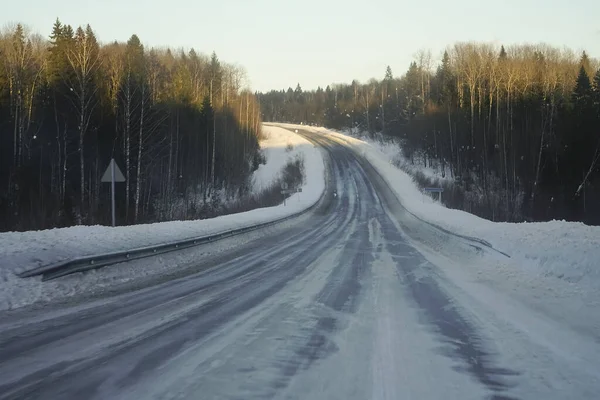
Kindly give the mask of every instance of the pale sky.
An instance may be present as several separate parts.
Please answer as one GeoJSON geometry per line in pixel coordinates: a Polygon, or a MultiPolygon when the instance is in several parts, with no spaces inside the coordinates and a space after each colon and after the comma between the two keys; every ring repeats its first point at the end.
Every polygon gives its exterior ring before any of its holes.
{"type": "Polygon", "coordinates": [[[600,0],[491,0],[419,1],[383,0],[189,0],[169,1],[147,0],[29,0],[25,1],[6,1],[0,14],[0,24],[21,22],[47,38],[56,17],[73,26],[89,24],[103,43],[115,40],[126,41],[133,33],[137,34],[146,46],[194,47],[198,51],[208,54],[214,50],[222,60],[244,66],[253,89],[261,90],[294,88],[298,81],[305,90],[356,79],[363,82],[372,77],[383,78],[386,66],[390,65],[396,76],[405,72],[415,52],[422,48],[429,48],[437,58],[446,46],[458,41],[486,41],[504,44],[545,42],[559,47],[567,46],[578,52],[584,49],[593,57],[600,57],[600,0]]]}

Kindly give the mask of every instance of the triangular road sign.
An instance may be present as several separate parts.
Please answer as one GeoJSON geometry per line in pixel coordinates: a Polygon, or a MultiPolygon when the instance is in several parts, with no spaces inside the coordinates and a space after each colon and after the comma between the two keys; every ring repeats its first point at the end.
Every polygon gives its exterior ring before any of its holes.
{"type": "Polygon", "coordinates": [[[114,159],[111,159],[111,162],[110,162],[108,167],[103,175],[101,179],[101,182],[112,182],[112,175],[111,168],[114,163],[114,177],[114,181],[117,182],[125,182],[125,178],[123,174],[116,163],[114,159]]]}

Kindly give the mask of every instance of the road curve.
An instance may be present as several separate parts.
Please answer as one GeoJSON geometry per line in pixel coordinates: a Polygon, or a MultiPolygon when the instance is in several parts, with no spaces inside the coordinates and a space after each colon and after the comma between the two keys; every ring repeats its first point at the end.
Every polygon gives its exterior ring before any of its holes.
{"type": "MultiPolygon", "coordinates": [[[[534,398],[564,398],[550,382],[547,386],[523,383],[524,368],[508,364],[500,355],[500,346],[491,339],[479,321],[445,289],[443,274],[413,246],[391,216],[381,183],[373,176],[373,172],[346,147],[325,137],[307,132],[300,133],[326,150],[331,160],[330,183],[337,192],[308,218],[281,234],[266,236],[241,246],[233,253],[220,255],[211,267],[185,277],[93,303],[90,307],[55,310],[44,318],[30,318],[0,332],[0,399],[445,399],[520,398],[527,392],[534,398]]],[[[591,376],[584,386],[571,398],[582,398],[600,386],[591,376]]]]}

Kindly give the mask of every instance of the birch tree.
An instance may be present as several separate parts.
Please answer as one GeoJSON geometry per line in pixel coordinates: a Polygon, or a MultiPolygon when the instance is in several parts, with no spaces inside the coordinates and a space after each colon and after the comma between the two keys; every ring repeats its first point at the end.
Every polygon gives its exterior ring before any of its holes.
{"type": "Polygon", "coordinates": [[[101,61],[99,57],[99,47],[91,27],[87,24],[85,32],[80,26],[76,31],[73,48],[67,54],[67,59],[74,73],[74,81],[70,82],[71,89],[76,99],[76,111],[78,116],[79,148],[78,146],[80,175],[80,224],[83,220],[84,216],[85,183],[84,140],[89,127],[91,117],[97,104],[96,94],[97,90],[96,80],[101,61]]]}

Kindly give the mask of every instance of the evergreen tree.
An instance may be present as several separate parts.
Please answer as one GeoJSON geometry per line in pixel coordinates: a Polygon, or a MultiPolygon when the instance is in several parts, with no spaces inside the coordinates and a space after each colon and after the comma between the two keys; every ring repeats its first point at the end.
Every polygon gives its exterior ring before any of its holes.
{"type": "Polygon", "coordinates": [[[499,60],[506,60],[507,58],[507,54],[503,45],[502,44],[499,54],[499,60]]]}
{"type": "Polygon", "coordinates": [[[145,60],[144,57],[144,48],[139,38],[136,34],[133,34],[127,42],[126,47],[127,60],[126,61],[127,73],[131,74],[134,82],[138,83],[141,81],[144,71],[145,60]]]}
{"type": "MultiPolygon", "coordinates": [[[[577,197],[582,190],[576,189],[585,183],[581,183],[581,177],[589,167],[590,160],[592,160],[596,157],[598,138],[598,130],[596,114],[593,102],[593,92],[591,84],[582,59],[576,83],[572,96],[572,105],[574,108],[571,115],[571,134],[565,137],[565,142],[569,151],[565,156],[565,160],[569,166],[568,179],[570,183],[568,189],[576,193],[577,197]]],[[[581,210],[581,206],[577,207],[581,210]]]]}
{"type": "Polygon", "coordinates": [[[575,108],[581,111],[588,109],[591,105],[592,95],[592,87],[587,73],[583,64],[582,64],[579,70],[575,88],[573,92],[572,100],[575,108]]]}
{"type": "Polygon", "coordinates": [[[405,77],[405,84],[404,88],[407,102],[407,117],[410,119],[417,115],[417,113],[421,111],[424,101],[421,97],[420,85],[421,73],[416,63],[413,60],[410,65],[405,77]]]}
{"type": "Polygon", "coordinates": [[[442,62],[437,71],[436,76],[436,83],[438,87],[438,92],[437,99],[438,104],[442,105],[443,104],[450,105],[450,104],[454,90],[453,87],[454,80],[451,68],[450,62],[450,58],[446,50],[443,55],[442,62]]]}
{"type": "Polygon", "coordinates": [[[594,77],[593,88],[593,94],[592,96],[593,106],[596,111],[598,117],[600,122],[600,70],[599,68],[594,77]]]}
{"type": "Polygon", "coordinates": [[[50,45],[49,50],[50,54],[49,61],[49,75],[51,80],[58,78],[63,62],[63,50],[61,47],[64,38],[63,27],[59,19],[57,18],[54,24],[50,38],[50,45]]]}
{"type": "Polygon", "coordinates": [[[389,81],[393,80],[393,76],[392,71],[390,66],[388,65],[386,68],[385,76],[384,80],[389,81]]]}
{"type": "Polygon", "coordinates": [[[21,24],[17,24],[15,31],[12,38],[14,48],[18,55],[24,51],[25,43],[25,36],[23,27],[21,24]]]}
{"type": "Polygon", "coordinates": [[[582,66],[590,80],[593,78],[594,74],[590,59],[585,51],[583,51],[580,60],[580,65],[582,66]]]}
{"type": "Polygon", "coordinates": [[[295,90],[294,91],[294,101],[298,103],[302,103],[304,102],[304,98],[302,89],[299,83],[298,83],[295,90]]]}

